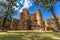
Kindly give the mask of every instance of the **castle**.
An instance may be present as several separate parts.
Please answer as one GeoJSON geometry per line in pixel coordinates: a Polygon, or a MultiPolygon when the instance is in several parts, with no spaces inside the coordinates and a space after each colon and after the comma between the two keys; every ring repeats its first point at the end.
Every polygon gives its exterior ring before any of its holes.
{"type": "MultiPolygon", "coordinates": [[[[28,10],[25,8],[25,10],[24,8],[20,14],[20,19],[17,25],[18,29],[25,30],[44,30],[45,26],[44,22],[42,18],[42,14],[41,14],[40,10],[36,10],[38,11],[34,14],[29,14],[28,10]]],[[[14,26],[12,25],[11,23],[12,27],[14,26]]],[[[14,29],[14,28],[13,27],[13,29],[14,29]]]]}
{"type": "MultiPolygon", "coordinates": [[[[54,16],[53,15],[51,19],[47,19],[46,21],[43,21],[43,19],[42,19],[42,14],[41,14],[41,11],[39,10],[36,11],[36,13],[33,14],[29,14],[29,11],[26,8],[23,9],[22,12],[20,13],[20,19],[19,20],[12,19],[11,23],[7,23],[7,25],[5,29],[8,29],[8,30],[11,29],[11,30],[51,30],[51,29],[54,29],[54,30],[57,29],[57,25],[54,19],[54,16]],[[11,25],[9,26],[9,24],[11,25]]],[[[60,26],[60,17],[58,17],[58,21],[60,26]]],[[[1,27],[0,28],[1,29],[1,27]]],[[[1,25],[0,25],[1,26],[1,25]]]]}

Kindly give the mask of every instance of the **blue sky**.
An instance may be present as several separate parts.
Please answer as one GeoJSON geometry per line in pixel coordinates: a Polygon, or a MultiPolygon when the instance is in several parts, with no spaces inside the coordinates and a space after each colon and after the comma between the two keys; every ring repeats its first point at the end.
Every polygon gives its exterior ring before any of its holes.
{"type": "MultiPolygon", "coordinates": [[[[22,0],[18,1],[17,5],[18,3],[18,8],[19,12],[18,12],[17,16],[15,16],[13,17],[19,19],[20,13],[21,12],[23,8],[27,8],[30,14],[35,13],[36,13],[37,9],[40,9],[44,20],[48,19],[52,17],[51,11],[48,12],[48,8],[47,10],[44,10],[44,8],[40,6],[35,5],[32,0],[22,0]]],[[[55,4],[54,11],[57,17],[58,15],[60,18],[60,9],[59,5],[60,7],[60,2],[58,2],[55,4]]]]}

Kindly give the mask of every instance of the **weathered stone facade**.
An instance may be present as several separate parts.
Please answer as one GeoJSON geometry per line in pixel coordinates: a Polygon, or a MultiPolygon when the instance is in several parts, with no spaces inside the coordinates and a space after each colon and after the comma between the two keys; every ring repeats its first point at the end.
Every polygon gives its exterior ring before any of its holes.
{"type": "MultiPolygon", "coordinates": [[[[37,12],[33,14],[29,14],[28,10],[25,8],[25,10],[24,8],[20,14],[20,18],[17,24],[17,28],[20,30],[44,30],[45,26],[44,22],[42,18],[42,15],[40,11],[41,10],[37,10],[37,12]]],[[[12,26],[14,25],[10,25],[12,26]]],[[[13,21],[13,20],[12,19],[12,21],[13,21]]],[[[14,27],[12,27],[12,28],[13,28],[14,27]]]]}
{"type": "MultiPolygon", "coordinates": [[[[33,14],[29,14],[29,12],[25,7],[25,10],[24,8],[20,14],[20,19],[17,21],[12,19],[12,20],[11,24],[10,29],[14,29],[15,31],[15,29],[22,30],[56,30],[57,28],[56,20],[55,20],[53,15],[51,19],[47,19],[46,21],[43,21],[41,11],[39,10],[35,11],[37,12],[33,14]]],[[[58,22],[60,23],[60,18],[58,18],[58,22]]],[[[60,25],[60,24],[59,23],[59,25],[60,25]]]]}
{"type": "Polygon", "coordinates": [[[57,17],[57,20],[59,25],[58,27],[56,21],[53,17],[52,15],[52,18],[46,20],[45,22],[46,30],[49,30],[47,29],[52,30],[58,30],[59,27],[60,29],[60,17],[57,17]]]}

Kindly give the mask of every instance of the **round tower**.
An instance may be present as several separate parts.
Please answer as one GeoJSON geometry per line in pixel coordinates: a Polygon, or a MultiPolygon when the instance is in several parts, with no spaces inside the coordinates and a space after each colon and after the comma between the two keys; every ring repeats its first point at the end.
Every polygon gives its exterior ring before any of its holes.
{"type": "Polygon", "coordinates": [[[29,13],[27,9],[25,8],[24,8],[21,13],[20,17],[22,18],[20,19],[27,20],[28,19],[28,15],[29,13]]]}
{"type": "Polygon", "coordinates": [[[37,21],[37,25],[42,28],[44,28],[44,22],[42,18],[42,15],[40,10],[37,10],[36,15],[37,21]]]}
{"type": "Polygon", "coordinates": [[[40,11],[41,10],[37,10],[36,14],[37,16],[37,23],[40,27],[41,26],[42,20],[42,15],[40,11]]]}
{"type": "Polygon", "coordinates": [[[27,30],[29,27],[29,20],[28,22],[29,18],[29,13],[27,9],[25,8],[24,8],[21,13],[20,18],[21,22],[20,26],[21,24],[22,29],[27,30]]]}

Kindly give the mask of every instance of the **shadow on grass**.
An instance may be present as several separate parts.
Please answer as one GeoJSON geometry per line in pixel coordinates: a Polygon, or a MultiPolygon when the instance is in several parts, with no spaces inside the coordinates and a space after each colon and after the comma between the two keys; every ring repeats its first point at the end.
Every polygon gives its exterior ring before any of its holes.
{"type": "Polygon", "coordinates": [[[53,35],[60,38],[60,32],[54,32],[53,35]]]}
{"type": "MultiPolygon", "coordinates": [[[[52,39],[52,37],[49,37],[49,35],[47,37],[46,34],[52,34],[52,33],[30,33],[30,32],[26,32],[26,33],[22,32],[21,33],[12,33],[12,34],[11,33],[7,35],[3,35],[3,36],[1,35],[0,36],[2,36],[2,37],[0,37],[0,40],[54,40],[54,39],[52,39]],[[18,34],[16,35],[16,34],[18,34]],[[45,35],[45,36],[44,35],[45,35]]],[[[55,33],[55,34],[57,34],[55,33]]],[[[54,33],[53,33],[54,34],[54,33]]]]}
{"type": "Polygon", "coordinates": [[[52,38],[48,37],[43,37],[35,35],[32,35],[28,37],[25,37],[28,35],[24,36],[14,36],[12,35],[8,36],[9,35],[1,37],[0,36],[0,40],[54,40],[52,38]]]}
{"type": "Polygon", "coordinates": [[[42,37],[41,40],[54,40],[50,37],[42,37]]]}
{"type": "Polygon", "coordinates": [[[0,37],[0,40],[53,40],[53,39],[49,37],[45,37],[41,38],[37,36],[26,38],[24,38],[20,36],[21,37],[13,36],[15,37],[11,36],[3,36],[5,37],[0,37]]]}
{"type": "Polygon", "coordinates": [[[23,38],[22,37],[14,36],[2,36],[4,37],[0,37],[0,40],[23,40],[23,38]]]}
{"type": "Polygon", "coordinates": [[[34,35],[36,36],[32,36],[28,38],[31,40],[54,40],[50,37],[38,36],[34,35]]]}

